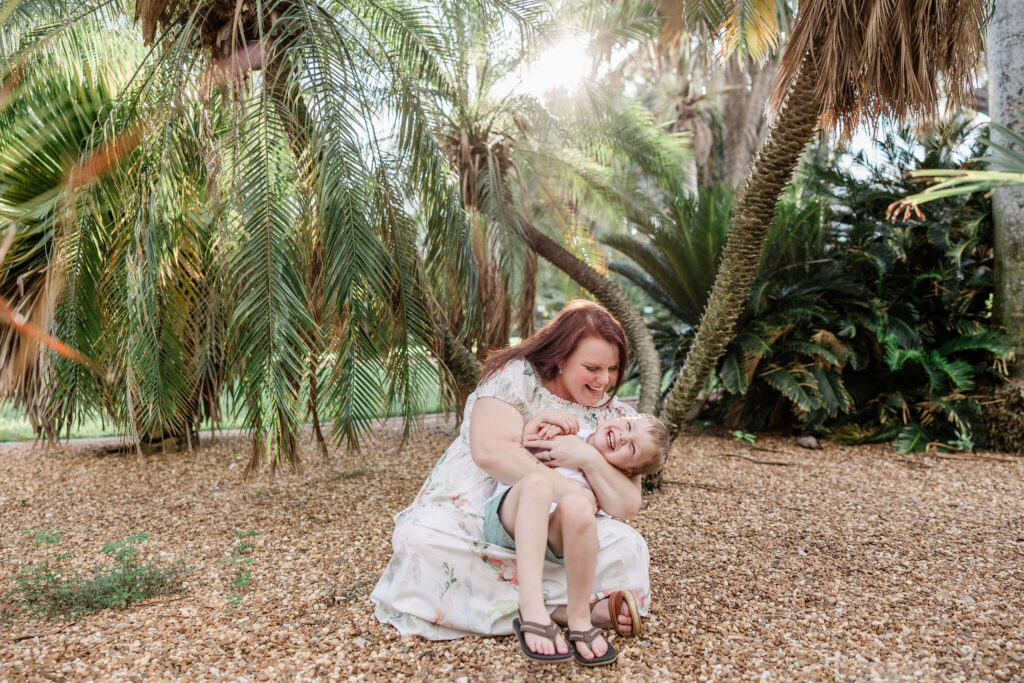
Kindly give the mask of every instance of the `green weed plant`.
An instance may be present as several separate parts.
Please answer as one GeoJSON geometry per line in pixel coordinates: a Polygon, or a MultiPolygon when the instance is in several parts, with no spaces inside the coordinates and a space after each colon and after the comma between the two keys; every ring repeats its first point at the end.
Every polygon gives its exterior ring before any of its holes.
{"type": "MultiPolygon", "coordinates": [[[[218,566],[228,566],[237,569],[228,581],[231,591],[229,599],[229,610],[240,605],[244,598],[243,593],[252,582],[252,572],[247,567],[255,561],[251,551],[256,547],[252,544],[242,540],[233,549],[230,557],[218,563],[218,566]]],[[[234,532],[229,536],[233,539],[243,539],[253,538],[261,534],[256,529],[243,532],[234,532]]]]}
{"type": "MultiPolygon", "coordinates": [[[[109,561],[95,565],[91,570],[81,570],[72,565],[74,554],[69,552],[55,553],[43,560],[22,566],[16,574],[8,579],[14,585],[3,594],[4,601],[35,617],[46,619],[76,619],[89,613],[108,608],[123,608],[132,603],[160,595],[171,594],[182,590],[182,579],[191,569],[181,559],[169,562],[153,558],[142,559],[136,545],[149,539],[147,534],[137,534],[124,539],[107,543],[102,550],[109,561]]],[[[45,532],[40,538],[52,539],[56,536],[57,541],[45,540],[45,544],[59,542],[59,536],[45,532]]]]}
{"type": "Polygon", "coordinates": [[[30,539],[35,546],[52,545],[59,543],[61,537],[59,529],[35,529],[33,530],[23,530],[23,534],[30,539]]]}
{"type": "MultiPolygon", "coordinates": [[[[102,552],[110,560],[93,566],[91,570],[78,569],[72,563],[74,553],[54,553],[42,561],[30,563],[20,568],[9,580],[14,585],[3,594],[3,600],[32,615],[50,620],[61,617],[72,621],[90,612],[111,607],[126,607],[131,603],[161,595],[167,595],[181,591],[183,577],[190,569],[182,560],[166,561],[154,558],[142,559],[136,545],[149,539],[145,532],[119,541],[114,541],[103,546],[102,552]]],[[[38,538],[45,539],[42,543],[56,544],[60,537],[45,530],[38,538]]]]}

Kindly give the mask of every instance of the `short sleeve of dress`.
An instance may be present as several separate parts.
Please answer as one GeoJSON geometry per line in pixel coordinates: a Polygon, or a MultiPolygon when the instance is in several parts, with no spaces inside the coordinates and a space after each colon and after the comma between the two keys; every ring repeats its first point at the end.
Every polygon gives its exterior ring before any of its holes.
{"type": "Polygon", "coordinates": [[[526,419],[532,412],[531,408],[537,383],[536,374],[532,366],[526,360],[515,360],[508,363],[500,369],[484,379],[477,387],[474,398],[490,397],[499,399],[513,406],[526,419]]]}

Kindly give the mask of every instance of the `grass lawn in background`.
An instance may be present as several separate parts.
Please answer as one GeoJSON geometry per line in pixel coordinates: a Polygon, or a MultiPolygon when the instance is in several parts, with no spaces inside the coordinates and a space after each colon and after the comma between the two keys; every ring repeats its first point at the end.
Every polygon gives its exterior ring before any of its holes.
{"type": "MultiPolygon", "coordinates": [[[[440,385],[436,366],[431,363],[422,363],[414,370],[415,402],[414,407],[418,413],[434,413],[442,410],[440,385]]],[[[36,439],[30,421],[25,413],[9,403],[0,403],[0,442],[23,441],[36,439]]],[[[89,415],[82,421],[72,426],[69,438],[91,438],[109,436],[121,436],[126,433],[108,418],[104,419],[97,415],[89,415]]],[[[235,415],[235,406],[230,394],[226,392],[221,398],[221,411],[224,419],[216,428],[223,429],[243,428],[245,425],[240,415],[235,415]]],[[[379,417],[401,415],[401,401],[395,399],[384,414],[366,415],[362,417],[379,417]]],[[[364,381],[384,382],[384,377],[380,369],[372,366],[363,366],[376,374],[377,378],[368,378],[364,381]]],[[[209,421],[204,421],[200,429],[207,430],[212,427],[209,421]]],[[[68,434],[62,431],[61,438],[68,438],[68,434]]]]}
{"type": "MultiPolygon", "coordinates": [[[[441,405],[441,395],[437,367],[431,363],[422,363],[416,373],[415,384],[419,389],[416,393],[416,408],[419,413],[426,414],[439,412],[447,407],[441,405]]],[[[0,403],[0,442],[26,441],[36,439],[31,424],[25,413],[9,403],[0,403]]],[[[91,415],[71,428],[70,438],[91,438],[123,435],[124,431],[108,419],[102,419],[96,415],[91,415]]],[[[217,429],[232,429],[245,427],[241,419],[234,414],[234,403],[226,392],[220,401],[224,419],[217,429]]],[[[619,391],[620,397],[631,397],[639,393],[639,383],[636,379],[624,382],[619,391]]],[[[385,416],[401,415],[401,404],[396,399],[389,408],[385,416]]],[[[200,428],[206,431],[212,427],[209,421],[205,421],[200,428]]],[[[377,381],[384,381],[380,371],[376,369],[377,381]]],[[[670,378],[666,377],[664,391],[670,378]]],[[[62,433],[61,438],[67,438],[68,434],[62,433]]]]}

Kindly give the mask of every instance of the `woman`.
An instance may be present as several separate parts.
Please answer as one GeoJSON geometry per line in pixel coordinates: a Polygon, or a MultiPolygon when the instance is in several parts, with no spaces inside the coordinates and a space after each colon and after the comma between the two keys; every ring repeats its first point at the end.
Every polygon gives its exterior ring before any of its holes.
{"type": "MultiPolygon", "coordinates": [[[[627,361],[625,338],[620,326],[605,309],[589,301],[575,301],[566,306],[555,319],[519,346],[496,353],[487,362],[481,382],[467,400],[459,435],[434,467],[413,503],[396,516],[392,557],[372,595],[378,620],[394,625],[403,635],[413,634],[436,640],[471,635],[510,635],[517,608],[517,578],[514,551],[484,542],[482,529],[483,505],[495,492],[498,481],[512,485],[528,473],[544,472],[558,496],[580,492],[580,487],[554,471],[537,465],[587,467],[588,478],[601,508],[619,518],[632,519],[640,505],[640,477],[630,478],[602,460],[582,462],[587,453],[574,436],[557,439],[557,445],[538,459],[520,445],[524,421],[531,414],[550,407],[573,413],[583,427],[594,428],[598,420],[636,412],[613,396],[620,385],[627,361]]],[[[604,516],[597,521],[599,552],[594,584],[595,600],[591,618],[596,626],[616,628],[622,635],[637,635],[649,602],[648,549],[642,537],[626,524],[604,516]]],[[[566,579],[564,566],[546,562],[543,582],[545,601],[554,620],[566,624],[566,579]]]]}

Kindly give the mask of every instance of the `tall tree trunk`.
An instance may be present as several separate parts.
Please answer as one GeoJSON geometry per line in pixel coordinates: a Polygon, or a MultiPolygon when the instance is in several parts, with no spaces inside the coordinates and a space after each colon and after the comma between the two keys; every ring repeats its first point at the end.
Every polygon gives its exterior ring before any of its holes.
{"type": "Polygon", "coordinates": [[[534,333],[534,323],[536,295],[536,280],[538,272],[538,266],[537,253],[531,249],[525,255],[524,271],[523,275],[521,296],[516,309],[515,320],[516,332],[523,340],[534,333]]]}
{"type": "MultiPolygon", "coordinates": [[[[997,316],[1009,335],[1016,359],[1010,382],[995,389],[993,397],[985,402],[980,420],[987,448],[1016,453],[1024,453],[1024,186],[996,188],[993,192],[994,245],[995,263],[995,290],[994,303],[997,316]]],[[[996,0],[988,30],[989,114],[993,120],[1017,132],[1024,130],[1024,115],[1020,111],[1024,106],[1024,27],[1019,19],[1024,13],[1024,0],[996,0]]],[[[994,129],[991,136],[997,143],[1012,148],[1016,146],[994,129]]]]}
{"type": "Polygon", "coordinates": [[[806,59],[799,76],[795,81],[766,139],[749,167],[746,181],[735,202],[731,227],[716,277],[695,339],[682,370],[665,401],[661,415],[673,436],[678,433],[687,414],[733,336],[736,322],[744,308],[778,199],[788,183],[805,148],[818,128],[821,106],[815,94],[816,69],[806,59]]]}
{"type": "Polygon", "coordinates": [[[638,409],[645,413],[653,413],[657,409],[661,378],[659,357],[651,335],[641,315],[616,285],[531,225],[524,224],[525,240],[534,251],[568,275],[579,285],[591,293],[621,324],[636,356],[640,374],[640,395],[638,409]]]}
{"type": "Polygon", "coordinates": [[[762,142],[767,131],[765,112],[766,104],[777,69],[777,56],[761,64],[751,58],[734,54],[727,63],[726,74],[727,90],[722,99],[722,107],[725,120],[725,159],[724,178],[729,185],[736,187],[742,182],[752,159],[762,142]]]}
{"type": "MultiPolygon", "coordinates": [[[[1011,337],[1017,360],[1013,380],[1024,385],[1024,186],[997,188],[993,193],[993,202],[995,269],[995,306],[997,314],[1011,337]]],[[[1017,132],[1024,131],[1024,115],[1020,111],[1024,106],[1024,23],[1020,20],[1024,15],[1024,0],[996,0],[988,33],[989,113],[993,120],[1017,132]]],[[[1013,147],[1008,139],[1001,139],[998,131],[993,131],[993,140],[1005,146],[1013,147]]]]}

